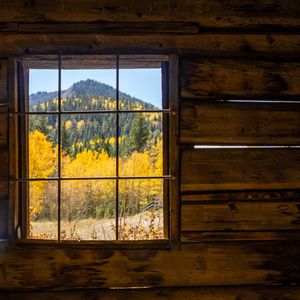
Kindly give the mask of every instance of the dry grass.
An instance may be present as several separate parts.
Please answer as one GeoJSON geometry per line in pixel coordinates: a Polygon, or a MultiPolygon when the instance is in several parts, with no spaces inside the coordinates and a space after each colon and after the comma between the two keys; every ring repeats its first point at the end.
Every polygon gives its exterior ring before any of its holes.
{"type": "MultiPolygon", "coordinates": [[[[123,217],[119,218],[119,239],[130,240],[142,240],[163,238],[163,214],[162,209],[158,210],[144,212],[133,216],[123,217]]],[[[115,240],[115,219],[99,219],[88,219],[78,220],[71,222],[61,221],[61,240],[115,240]]],[[[57,222],[49,221],[43,222],[31,222],[31,238],[44,239],[57,239],[57,222]]]]}

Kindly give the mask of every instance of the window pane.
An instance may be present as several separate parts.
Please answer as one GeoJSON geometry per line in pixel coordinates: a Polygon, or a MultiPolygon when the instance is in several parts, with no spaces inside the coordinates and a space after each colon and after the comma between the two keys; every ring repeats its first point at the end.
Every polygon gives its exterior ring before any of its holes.
{"type": "Polygon", "coordinates": [[[57,217],[57,205],[58,201],[57,197],[58,193],[58,183],[55,181],[36,181],[27,183],[29,188],[29,221],[28,238],[35,239],[57,239],[58,226],[57,217]]]}
{"type": "Polygon", "coordinates": [[[119,106],[121,110],[141,110],[162,109],[161,73],[161,69],[120,69],[119,74],[119,84],[120,88],[119,98],[120,102],[119,106]]]}
{"type": "Polygon", "coordinates": [[[88,177],[111,176],[116,176],[116,117],[115,113],[104,114],[70,114],[62,115],[61,121],[61,147],[62,177],[88,177]]]}
{"type": "Polygon", "coordinates": [[[116,189],[114,180],[100,180],[96,181],[92,180],[75,180],[73,181],[62,181],[61,186],[61,240],[115,240],[115,214],[116,198],[115,193],[116,189]]]}
{"type": "Polygon", "coordinates": [[[57,155],[57,115],[29,115],[29,131],[28,140],[29,167],[28,172],[29,178],[43,178],[56,177],[57,175],[58,156],[57,155]]]}
{"type": "Polygon", "coordinates": [[[73,56],[62,56],[62,80],[61,84],[62,88],[62,110],[67,111],[80,111],[103,110],[112,110],[116,109],[116,56],[95,56],[93,59],[89,56],[82,56],[74,58],[73,56]]]}
{"type": "Polygon", "coordinates": [[[119,91],[120,109],[129,110],[162,109],[162,82],[161,61],[145,56],[120,56],[119,65],[120,66],[119,73],[119,91]]]}
{"type": "Polygon", "coordinates": [[[121,176],[158,176],[163,175],[163,163],[162,130],[162,113],[125,113],[120,115],[120,127],[119,148],[120,152],[119,167],[119,172],[121,176]]]}
{"type": "MultiPolygon", "coordinates": [[[[58,105],[58,69],[29,69],[29,112],[44,112],[57,111],[58,105]]],[[[54,65],[58,65],[58,61],[53,63],[54,65]]]]}
{"type": "Polygon", "coordinates": [[[163,179],[140,180],[137,179],[133,180],[119,180],[119,240],[139,240],[160,239],[164,239],[163,193],[163,179]]]}

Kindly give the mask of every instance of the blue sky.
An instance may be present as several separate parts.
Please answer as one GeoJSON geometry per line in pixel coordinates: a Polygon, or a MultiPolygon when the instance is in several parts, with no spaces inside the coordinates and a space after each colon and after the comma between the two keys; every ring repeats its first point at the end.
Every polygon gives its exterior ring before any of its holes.
{"type": "MultiPolygon", "coordinates": [[[[120,91],[124,92],[139,99],[155,105],[161,107],[162,98],[161,83],[161,69],[120,69],[119,74],[119,79],[120,91]]],[[[105,69],[99,70],[62,70],[62,90],[69,88],[74,83],[81,80],[92,79],[108,84],[114,87],[116,86],[116,71],[111,69],[105,69]]],[[[29,78],[29,94],[35,93],[39,91],[57,91],[58,87],[58,70],[30,69],[29,78]]]]}

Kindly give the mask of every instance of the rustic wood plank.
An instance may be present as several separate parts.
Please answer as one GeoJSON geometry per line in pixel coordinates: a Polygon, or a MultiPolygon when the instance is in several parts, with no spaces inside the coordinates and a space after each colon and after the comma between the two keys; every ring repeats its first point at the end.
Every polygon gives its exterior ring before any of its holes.
{"type": "Polygon", "coordinates": [[[48,53],[56,53],[60,50],[72,53],[76,52],[93,53],[110,53],[114,52],[125,53],[152,53],[163,54],[161,53],[195,54],[207,57],[211,56],[244,57],[266,57],[265,53],[268,52],[268,57],[297,58],[300,50],[300,34],[243,34],[239,33],[233,34],[225,33],[201,34],[186,34],[182,35],[176,34],[149,34],[146,39],[144,34],[131,34],[129,40],[128,35],[113,34],[115,35],[95,34],[27,34],[1,35],[0,56],[19,55],[31,53],[35,54],[48,53]]]}
{"type": "Polygon", "coordinates": [[[4,2],[0,4],[0,22],[53,22],[57,21],[70,22],[74,22],[78,21],[89,22],[105,21],[112,22],[172,22],[176,21],[187,22],[198,22],[201,27],[207,28],[245,28],[256,29],[260,27],[281,27],[286,29],[299,26],[297,18],[300,13],[299,3],[297,1],[271,0],[264,0],[257,2],[246,0],[242,1],[230,0],[225,2],[216,0],[207,1],[203,0],[199,1],[193,0],[188,2],[177,0],[170,2],[162,2],[159,0],[153,0],[145,2],[134,1],[129,3],[120,0],[108,1],[110,2],[93,0],[85,1],[70,1],[56,0],[46,3],[42,1],[26,2],[19,0],[15,1],[4,2]]]}
{"type": "Polygon", "coordinates": [[[177,299],[202,300],[251,300],[260,300],[264,299],[281,300],[296,300],[300,298],[300,287],[295,287],[274,286],[272,287],[183,287],[155,288],[133,289],[109,289],[84,289],[65,291],[46,291],[20,292],[16,291],[8,292],[0,292],[0,296],[7,300],[39,300],[43,299],[60,300],[86,300],[90,299],[97,300],[125,300],[123,299],[136,300],[140,299],[147,300],[161,300],[166,299],[173,300],[177,299]]]}
{"type": "MultiPolygon", "coordinates": [[[[180,161],[179,144],[177,139],[179,130],[179,114],[177,113],[170,116],[169,139],[169,154],[170,174],[176,174],[174,180],[170,181],[170,195],[169,199],[170,217],[170,234],[172,249],[180,249],[180,177],[179,175],[180,161]]],[[[168,94],[169,98],[169,107],[178,112],[179,110],[179,88],[178,83],[179,79],[178,77],[179,65],[178,56],[171,54],[169,62],[169,90],[168,94]]]]}
{"type": "Polygon", "coordinates": [[[281,100],[290,99],[294,99],[299,100],[300,92],[300,63],[296,62],[292,63],[285,63],[261,61],[239,60],[234,59],[218,60],[211,59],[195,60],[187,59],[182,61],[181,88],[181,97],[204,98],[229,99],[239,99],[243,100],[254,99],[264,100],[265,99],[277,99],[281,100]]]}
{"type": "Polygon", "coordinates": [[[1,113],[6,112],[8,112],[8,106],[7,104],[1,105],[0,103],[0,148],[9,146],[8,145],[8,116],[2,115],[1,114],[1,113]]]}
{"type": "Polygon", "coordinates": [[[9,179],[8,178],[8,153],[7,149],[0,149],[0,179],[1,181],[9,179]]]}
{"type": "MultiPolygon", "coordinates": [[[[1,195],[3,191],[0,190],[0,239],[7,239],[8,235],[8,195],[6,190],[6,198],[1,198],[1,195]]],[[[3,188],[1,182],[0,185],[0,189],[2,189],[3,188]]],[[[7,184],[6,185],[7,187],[7,184]]]]}
{"type": "Polygon", "coordinates": [[[199,33],[198,23],[178,22],[157,22],[154,24],[150,22],[120,22],[116,23],[102,22],[97,23],[63,22],[57,23],[9,23],[5,26],[0,27],[0,31],[3,33],[62,33],[72,33],[70,34],[78,33],[104,33],[108,34],[119,33],[129,34],[136,33],[141,33],[145,34],[149,33],[153,34],[154,27],[156,33],[172,33],[170,34],[179,33],[184,34],[199,33]]]}
{"type": "Polygon", "coordinates": [[[299,254],[300,241],[281,241],[222,243],[193,243],[193,249],[187,249],[188,245],[181,251],[119,250],[111,251],[105,250],[101,251],[73,249],[54,249],[50,251],[46,249],[30,249],[12,250],[0,256],[0,263],[4,272],[0,272],[0,289],[22,289],[25,285],[27,289],[47,288],[96,287],[113,287],[178,286],[237,285],[295,283],[299,284],[300,280],[299,267],[300,269],[299,254]]]}
{"type": "Polygon", "coordinates": [[[277,230],[275,231],[246,231],[248,232],[242,231],[223,231],[203,232],[199,231],[191,232],[186,231],[181,233],[181,239],[182,243],[220,242],[227,241],[262,241],[285,240],[300,240],[300,230],[277,230]]]}
{"type": "MultiPolygon", "coordinates": [[[[7,94],[8,96],[7,89],[7,83],[8,69],[8,65],[7,60],[0,60],[0,103],[3,102],[7,101],[7,94]]],[[[1,50],[0,51],[0,56],[1,54],[1,50]]],[[[1,48],[1,45],[0,47],[1,48]]]]}
{"type": "Polygon", "coordinates": [[[215,202],[220,203],[220,202],[243,201],[256,201],[260,202],[273,201],[273,202],[280,201],[280,202],[285,201],[300,201],[300,190],[272,190],[268,191],[241,191],[223,192],[225,191],[217,192],[213,191],[209,193],[191,194],[184,194],[180,197],[182,202],[207,202],[205,203],[215,202]]]}
{"type": "Polygon", "coordinates": [[[182,152],[181,191],[184,192],[191,192],[207,190],[231,190],[254,189],[296,189],[300,187],[300,149],[295,148],[281,149],[269,149],[249,148],[247,149],[187,149],[182,152]]]}
{"type": "Polygon", "coordinates": [[[247,103],[236,102],[232,103],[224,102],[206,102],[183,100],[181,107],[181,143],[200,144],[211,143],[253,145],[261,144],[266,145],[287,145],[289,144],[300,145],[300,102],[296,104],[272,103],[247,103]]]}
{"type": "Polygon", "coordinates": [[[231,202],[224,204],[186,204],[181,207],[181,231],[223,231],[246,230],[285,230],[300,229],[300,202],[296,203],[286,202],[279,203],[263,202],[243,202],[231,202]]]}

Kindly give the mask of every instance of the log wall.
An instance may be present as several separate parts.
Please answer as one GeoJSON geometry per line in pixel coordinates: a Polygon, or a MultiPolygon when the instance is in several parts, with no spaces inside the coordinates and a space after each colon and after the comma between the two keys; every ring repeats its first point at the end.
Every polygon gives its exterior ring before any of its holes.
{"type": "Polygon", "coordinates": [[[66,53],[126,53],[143,54],[148,53],[177,54],[179,58],[180,122],[180,170],[179,174],[181,198],[178,214],[180,218],[180,244],[177,250],[142,249],[136,250],[114,250],[55,247],[49,250],[47,246],[27,246],[9,248],[8,231],[14,198],[8,196],[8,169],[9,151],[14,141],[8,140],[8,116],[0,116],[0,298],[7,299],[121,299],[158,299],[167,297],[171,299],[275,299],[299,300],[300,268],[300,147],[300,66],[299,1],[268,0],[256,1],[216,1],[124,1],[77,1],[73,0],[33,1],[14,0],[0,2],[0,112],[6,112],[14,98],[8,99],[8,90],[14,90],[12,69],[9,65],[9,58],[25,54],[57,53],[58,49],[66,53]],[[158,287],[146,290],[98,290],[113,287],[158,287]],[[52,292],[53,289],[76,289],[83,287],[83,291],[52,292]],[[201,149],[195,149],[193,145],[201,145],[201,149]]]}

